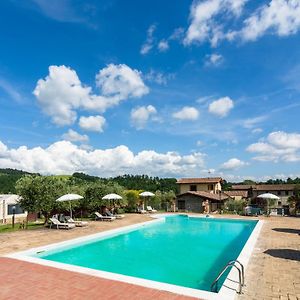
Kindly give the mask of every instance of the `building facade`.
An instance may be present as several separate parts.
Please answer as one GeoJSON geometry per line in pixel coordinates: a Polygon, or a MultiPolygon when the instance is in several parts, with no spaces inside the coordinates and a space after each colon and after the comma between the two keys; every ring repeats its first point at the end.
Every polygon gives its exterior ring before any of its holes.
{"type": "Polygon", "coordinates": [[[279,197],[280,199],[275,201],[274,207],[280,207],[288,205],[288,198],[293,195],[294,195],[294,191],[297,185],[295,184],[257,184],[255,185],[233,185],[232,187],[232,191],[243,191],[248,193],[248,197],[254,200],[260,195],[266,193],[270,193],[275,195],[279,197]]]}
{"type": "Polygon", "coordinates": [[[177,180],[177,184],[179,184],[179,194],[182,194],[191,191],[195,192],[202,191],[211,193],[216,194],[220,191],[221,191],[222,187],[221,186],[222,178],[218,177],[214,178],[184,178],[177,180]]]}
{"type": "Polygon", "coordinates": [[[222,209],[225,200],[226,200],[230,197],[222,192],[221,189],[222,178],[218,177],[219,178],[183,178],[176,181],[179,186],[179,193],[176,198],[176,207],[178,211],[197,212],[201,213],[208,212],[213,212],[222,209]]]}
{"type": "Polygon", "coordinates": [[[20,195],[10,194],[0,194],[0,223],[4,223],[3,224],[12,222],[13,215],[15,215],[15,221],[17,222],[21,222],[26,219],[27,215],[27,212],[23,211],[19,204],[18,203],[19,198],[20,200],[20,195]]]}

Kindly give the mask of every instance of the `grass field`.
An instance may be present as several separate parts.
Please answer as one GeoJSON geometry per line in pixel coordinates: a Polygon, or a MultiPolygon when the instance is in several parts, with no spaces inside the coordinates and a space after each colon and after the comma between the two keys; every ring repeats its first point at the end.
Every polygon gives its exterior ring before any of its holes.
{"type": "Polygon", "coordinates": [[[33,230],[44,227],[43,222],[30,222],[32,223],[28,223],[27,229],[23,229],[21,225],[21,223],[16,223],[14,227],[15,228],[12,228],[12,224],[8,224],[0,225],[0,234],[14,231],[23,230],[33,230]]]}

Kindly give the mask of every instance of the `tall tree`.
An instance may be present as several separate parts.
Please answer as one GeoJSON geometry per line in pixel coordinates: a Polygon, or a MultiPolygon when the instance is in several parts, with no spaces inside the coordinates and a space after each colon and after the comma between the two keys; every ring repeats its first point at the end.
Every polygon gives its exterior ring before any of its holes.
{"type": "Polygon", "coordinates": [[[29,212],[41,212],[45,219],[45,223],[47,223],[50,216],[57,212],[59,208],[65,208],[67,203],[60,203],[56,202],[56,199],[66,193],[67,193],[67,186],[66,181],[62,179],[49,176],[25,176],[17,181],[16,186],[16,191],[21,197],[19,202],[21,207],[29,212]]]}

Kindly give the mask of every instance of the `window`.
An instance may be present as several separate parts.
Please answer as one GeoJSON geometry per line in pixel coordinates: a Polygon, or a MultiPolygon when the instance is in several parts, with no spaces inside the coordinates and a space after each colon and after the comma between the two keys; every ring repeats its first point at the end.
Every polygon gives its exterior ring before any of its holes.
{"type": "Polygon", "coordinates": [[[197,185],[190,185],[190,191],[197,191],[197,185]]]}
{"type": "Polygon", "coordinates": [[[278,196],[282,195],[281,194],[281,191],[278,191],[278,196]]]}
{"type": "Polygon", "coordinates": [[[288,196],[289,194],[289,192],[287,191],[285,191],[285,195],[288,196]]]}
{"type": "Polygon", "coordinates": [[[213,185],[211,184],[209,185],[208,186],[208,190],[213,190],[213,185]]]}
{"type": "Polygon", "coordinates": [[[12,204],[8,205],[8,207],[7,214],[9,215],[13,215],[13,207],[15,207],[15,214],[23,214],[24,212],[24,211],[20,206],[19,204],[12,204]]]}

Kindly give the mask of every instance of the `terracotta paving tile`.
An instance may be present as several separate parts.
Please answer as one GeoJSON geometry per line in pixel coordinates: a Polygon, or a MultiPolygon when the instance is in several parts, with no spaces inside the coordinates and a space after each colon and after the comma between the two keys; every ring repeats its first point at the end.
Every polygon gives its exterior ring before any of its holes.
{"type": "Polygon", "coordinates": [[[74,300],[85,299],[91,300],[95,299],[115,300],[113,299],[132,300],[148,300],[152,299],[167,300],[190,300],[194,298],[182,296],[168,292],[143,287],[131,284],[109,280],[64,270],[40,265],[4,257],[0,257],[0,281],[1,285],[0,292],[0,300],[12,299],[17,300],[38,300],[42,299],[49,300],[66,300],[70,299],[74,300]]]}

